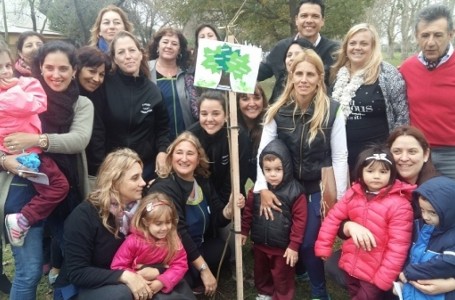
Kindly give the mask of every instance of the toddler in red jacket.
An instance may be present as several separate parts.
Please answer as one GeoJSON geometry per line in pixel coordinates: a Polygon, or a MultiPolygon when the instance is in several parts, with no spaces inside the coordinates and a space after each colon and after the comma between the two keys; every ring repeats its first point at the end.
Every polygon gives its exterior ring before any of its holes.
{"type": "Polygon", "coordinates": [[[315,246],[315,254],[325,259],[331,255],[334,242],[341,222],[348,219],[361,225],[368,229],[374,237],[377,246],[368,251],[355,246],[358,241],[353,241],[352,237],[343,242],[339,267],[346,272],[346,280],[350,298],[356,300],[373,299],[383,299],[384,291],[391,289],[393,282],[399,274],[405,262],[411,242],[413,211],[411,205],[411,193],[416,187],[396,180],[396,167],[392,155],[386,147],[374,145],[362,151],[359,155],[355,169],[356,181],[343,197],[329,212],[321,227],[315,246]]]}
{"type": "Polygon", "coordinates": [[[148,278],[151,281],[150,286],[154,294],[160,292],[167,293],[171,293],[174,288],[183,278],[188,269],[187,258],[186,252],[177,233],[178,214],[174,205],[165,194],[159,193],[151,193],[142,199],[139,206],[134,215],[131,224],[131,232],[117,251],[111,263],[111,269],[129,270],[135,272],[144,267],[153,267],[156,273],[152,279],[148,278]]]}

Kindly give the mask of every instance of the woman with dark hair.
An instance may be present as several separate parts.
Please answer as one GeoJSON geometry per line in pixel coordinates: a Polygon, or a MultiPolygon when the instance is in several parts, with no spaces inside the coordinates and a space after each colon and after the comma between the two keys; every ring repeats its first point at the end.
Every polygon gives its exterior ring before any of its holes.
{"type": "Polygon", "coordinates": [[[170,130],[169,137],[172,140],[196,121],[198,116],[197,107],[197,96],[196,91],[193,85],[194,80],[193,76],[187,73],[190,55],[187,41],[180,30],[168,27],[164,27],[155,33],[149,46],[149,52],[150,58],[149,65],[152,81],[155,82],[161,91],[169,116],[169,126],[170,130]]]}
{"type": "Polygon", "coordinates": [[[20,34],[17,41],[17,58],[16,62],[14,66],[14,73],[16,77],[23,76],[27,77],[31,76],[31,67],[33,60],[33,58],[37,51],[45,42],[45,37],[37,32],[31,31],[27,31],[20,34]]]}
{"type": "Polygon", "coordinates": [[[195,65],[197,57],[199,45],[199,40],[201,39],[205,39],[217,41],[221,41],[222,40],[219,34],[216,29],[216,28],[209,24],[201,24],[196,28],[195,33],[194,40],[195,46],[192,55],[191,63],[191,67],[189,69],[190,74],[194,74],[195,70],[195,65]]]}

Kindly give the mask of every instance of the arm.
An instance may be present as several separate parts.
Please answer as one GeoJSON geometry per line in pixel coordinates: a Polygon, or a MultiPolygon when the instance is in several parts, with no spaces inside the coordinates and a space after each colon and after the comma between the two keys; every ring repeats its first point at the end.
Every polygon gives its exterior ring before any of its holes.
{"type": "Polygon", "coordinates": [[[198,99],[198,95],[196,90],[194,86],[194,76],[190,74],[186,73],[184,75],[185,84],[185,88],[188,100],[190,105],[190,109],[194,120],[198,120],[199,118],[198,105],[197,101],[198,99]]]}
{"type": "Polygon", "coordinates": [[[414,264],[409,264],[405,267],[403,271],[404,275],[409,282],[409,280],[414,281],[424,279],[447,278],[455,277],[455,246],[446,250],[432,259],[428,261],[414,264]]]}
{"type": "Polygon", "coordinates": [[[390,131],[400,126],[410,124],[408,103],[406,97],[406,87],[405,82],[402,76],[397,69],[393,66],[387,63],[382,63],[384,70],[385,68],[384,80],[384,84],[387,91],[389,104],[392,110],[393,120],[393,124],[389,124],[390,131]]]}
{"type": "Polygon", "coordinates": [[[332,160],[332,164],[334,171],[337,193],[337,199],[341,199],[349,185],[348,172],[348,168],[347,159],[348,155],[346,137],[346,133],[345,120],[341,109],[338,109],[331,133],[330,141],[331,145],[332,160]]]}
{"type": "Polygon", "coordinates": [[[253,217],[254,192],[251,189],[248,194],[245,207],[242,213],[241,224],[241,233],[245,238],[243,242],[244,245],[245,243],[250,231],[253,217]]]}
{"type": "MultiPolygon", "coordinates": [[[[163,285],[162,291],[165,293],[170,293],[173,289],[183,278],[188,269],[187,256],[182,244],[180,242],[179,248],[171,262],[170,261],[169,266],[163,274],[158,275],[157,280],[161,281],[163,285]]],[[[154,292],[158,292],[155,289],[154,292]]]]}
{"type": "Polygon", "coordinates": [[[39,81],[33,78],[29,78],[21,77],[16,85],[7,90],[3,90],[0,94],[0,111],[5,111],[13,117],[22,118],[47,111],[47,97],[39,81]]]}
{"type": "Polygon", "coordinates": [[[290,265],[292,267],[297,263],[298,259],[298,251],[303,240],[304,236],[307,219],[307,200],[305,194],[301,194],[296,200],[293,205],[292,210],[292,223],[290,235],[290,242],[283,256],[286,260],[286,264],[290,265]]]}
{"type": "MultiPolygon", "coordinates": [[[[154,107],[155,113],[155,118],[154,129],[156,137],[155,144],[156,149],[156,153],[163,152],[165,153],[170,143],[168,136],[169,136],[169,119],[166,106],[162,100],[154,107]]],[[[161,97],[161,94],[158,95],[161,97]]]]}
{"type": "Polygon", "coordinates": [[[245,187],[247,180],[249,176],[249,169],[248,167],[251,155],[252,146],[249,138],[246,132],[241,128],[239,131],[239,156],[240,178],[240,192],[245,195],[246,195],[244,186],[245,187]]]}
{"type": "Polygon", "coordinates": [[[111,265],[111,270],[128,270],[132,272],[136,271],[134,267],[135,261],[137,257],[137,253],[138,248],[136,242],[135,243],[136,237],[134,234],[130,234],[125,240],[119,248],[115,254],[112,260],[111,265]]]}
{"type": "Polygon", "coordinates": [[[436,279],[424,280],[410,281],[409,283],[413,285],[414,287],[420,291],[425,294],[432,295],[442,294],[450,292],[455,291],[455,278],[450,278],[446,279],[436,279]]]}

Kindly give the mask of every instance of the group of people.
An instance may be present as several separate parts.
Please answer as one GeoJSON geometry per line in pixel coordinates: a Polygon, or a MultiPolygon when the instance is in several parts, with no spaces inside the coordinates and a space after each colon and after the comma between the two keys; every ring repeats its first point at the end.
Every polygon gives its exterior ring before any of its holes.
{"type": "Polygon", "coordinates": [[[0,289],[14,299],[34,299],[49,248],[49,281],[54,285],[54,299],[194,299],[194,294],[214,295],[218,285],[215,270],[230,259],[232,248],[224,251],[235,204],[242,209],[242,242],[251,237],[254,255],[254,283],[260,299],[294,299],[296,277],[309,276],[311,299],[328,299],[325,267],[349,292],[352,299],[393,299],[392,282],[401,280],[404,299],[415,299],[416,295],[445,294],[449,300],[455,288],[452,227],[455,210],[449,203],[455,187],[455,125],[454,114],[449,102],[454,74],[452,13],[443,5],[426,6],[417,17],[415,31],[421,52],[402,63],[399,69],[382,60],[379,35],[373,26],[365,23],[352,26],[340,44],[319,35],[324,23],[325,6],[322,0],[301,0],[294,15],[298,35],[279,41],[259,68],[258,82],[273,76],[277,79],[270,100],[258,83],[253,94],[237,94],[239,134],[240,195],[232,192],[228,117],[225,93],[193,86],[198,39],[221,40],[215,28],[205,23],[195,30],[196,47],[191,55],[187,40],[179,29],[166,27],[157,31],[145,49],[138,40],[125,11],[111,4],[100,11],[91,30],[90,45],[78,49],[64,41],[47,41],[34,31],[22,34],[17,45],[18,58],[14,61],[8,46],[0,42],[0,113],[3,125],[0,131],[0,201],[7,239],[13,251],[15,270],[12,286],[5,274],[0,275],[0,289]],[[342,252],[331,253],[336,234],[345,240],[342,252]],[[255,186],[250,192],[243,189],[250,178],[255,186]],[[325,191],[334,188],[332,197],[325,191]]]}

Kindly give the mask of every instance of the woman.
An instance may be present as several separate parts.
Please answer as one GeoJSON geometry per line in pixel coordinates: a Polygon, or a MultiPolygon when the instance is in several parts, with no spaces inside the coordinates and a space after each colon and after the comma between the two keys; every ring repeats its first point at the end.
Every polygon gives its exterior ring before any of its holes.
{"type": "Polygon", "coordinates": [[[31,31],[27,31],[20,34],[17,41],[17,58],[16,62],[14,66],[15,72],[15,77],[23,76],[28,77],[32,76],[31,66],[33,62],[33,58],[39,48],[44,44],[45,40],[44,36],[43,36],[37,32],[31,31]]]}
{"type": "MultiPolygon", "coordinates": [[[[105,130],[95,135],[101,139],[92,140],[93,147],[97,149],[99,157],[104,158],[106,154],[119,147],[128,147],[137,152],[144,164],[144,172],[143,177],[147,181],[154,177],[154,171],[159,171],[164,162],[166,148],[169,144],[168,135],[168,115],[159,90],[155,84],[150,81],[150,74],[147,63],[147,59],[137,39],[130,32],[122,31],[116,35],[111,44],[110,55],[113,61],[112,72],[106,75],[103,90],[104,96],[102,100],[95,102],[96,113],[101,117],[94,120],[102,123],[93,125],[98,130],[105,130]]],[[[93,172],[97,169],[97,165],[91,165],[93,172]]]]}
{"type": "Polygon", "coordinates": [[[94,46],[98,48],[105,53],[109,53],[109,47],[116,34],[121,31],[133,32],[134,28],[132,23],[128,19],[127,14],[120,8],[114,5],[109,5],[104,8],[100,10],[94,24],[90,30],[91,34],[89,42],[89,46],[94,46]]]}
{"type": "MultiPolygon", "coordinates": [[[[325,284],[324,266],[322,260],[314,255],[314,245],[321,223],[321,195],[320,184],[322,167],[333,166],[336,183],[338,199],[344,194],[347,184],[347,155],[344,119],[336,102],[330,101],[325,92],[323,63],[315,51],[310,49],[304,49],[302,53],[297,56],[292,63],[284,92],[277,101],[270,107],[265,116],[265,121],[258,153],[273,139],[280,138],[289,148],[293,158],[294,177],[304,185],[309,202],[308,206],[307,223],[303,242],[299,252],[300,261],[304,264],[307,269],[310,280],[311,290],[311,298],[329,299],[325,284]]],[[[254,190],[261,193],[261,214],[265,214],[266,218],[272,218],[271,209],[279,210],[280,203],[267,188],[263,175],[258,166],[257,179],[254,190]]]]}
{"type": "Polygon", "coordinates": [[[257,83],[253,94],[249,94],[237,93],[236,99],[237,103],[237,112],[238,122],[241,127],[247,131],[252,148],[250,155],[248,166],[249,165],[248,176],[254,183],[256,180],[256,161],[257,153],[262,133],[262,128],[263,118],[268,105],[264,90],[259,83],[257,83]]]}
{"type": "Polygon", "coordinates": [[[128,230],[129,221],[124,212],[130,211],[141,197],[145,183],[141,176],[143,165],[138,155],[132,150],[125,148],[116,150],[108,155],[100,167],[95,190],[89,194],[87,200],[82,202],[71,214],[65,223],[64,242],[65,259],[60,275],[57,279],[54,299],[69,299],[78,293],[78,299],[123,299],[149,299],[154,294],[148,285],[146,270],[135,273],[128,271],[110,270],[111,261],[123,241],[128,230]]]}
{"type": "MultiPolygon", "coordinates": [[[[75,48],[70,44],[60,41],[52,41],[44,45],[39,49],[32,68],[34,76],[38,78],[47,95],[48,110],[40,115],[44,134],[14,133],[5,138],[12,142],[19,149],[26,149],[37,146],[43,149],[55,161],[70,183],[70,191],[67,197],[52,213],[50,219],[54,218],[61,223],[53,223],[52,227],[57,238],[61,234],[62,220],[68,212],[88,194],[88,181],[84,150],[89,141],[92,129],[93,117],[93,106],[87,98],[79,96],[79,92],[74,77],[76,70],[76,61],[75,48]]],[[[12,247],[13,254],[15,259],[15,276],[11,292],[10,299],[35,299],[37,286],[42,274],[42,268],[43,254],[42,250],[43,224],[39,223],[28,231],[23,248],[12,247]]],[[[8,194],[21,193],[25,202],[33,197],[36,193],[29,181],[17,176],[20,165],[16,160],[17,155],[7,155],[1,160],[5,171],[0,173],[0,180],[2,189],[0,195],[0,203],[4,203],[8,194]],[[13,180],[23,180],[13,184],[13,180]]],[[[5,206],[4,213],[15,213],[19,207],[12,207],[5,206]]]]}
{"type": "Polygon", "coordinates": [[[169,124],[170,132],[169,137],[171,141],[178,135],[185,130],[191,125],[197,121],[197,99],[196,91],[193,85],[194,78],[187,73],[188,64],[190,55],[187,46],[187,41],[180,30],[168,27],[164,27],[155,33],[149,47],[149,55],[151,59],[149,63],[152,81],[156,83],[161,91],[165,105],[169,114],[169,124]]]}
{"type": "Polygon", "coordinates": [[[195,31],[194,40],[195,46],[192,54],[191,65],[188,71],[190,74],[194,74],[195,70],[195,66],[198,52],[199,44],[199,40],[201,39],[205,39],[217,41],[221,41],[222,40],[219,34],[216,29],[216,28],[209,24],[202,24],[197,27],[195,31]]]}
{"type": "Polygon", "coordinates": [[[346,128],[348,151],[348,162],[351,172],[358,154],[366,144],[373,142],[384,143],[390,132],[400,125],[409,124],[409,114],[404,80],[396,68],[386,62],[382,61],[379,36],[375,28],[371,25],[364,23],[353,26],[345,36],[336,61],[332,68],[331,74],[332,90],[332,98],[339,103],[346,119],[346,128]]]}
{"type": "MultiPolygon", "coordinates": [[[[213,186],[208,178],[209,174],[208,159],[202,146],[196,137],[187,131],[178,136],[168,148],[166,160],[166,170],[153,183],[148,193],[161,192],[167,194],[175,203],[179,215],[178,232],[188,256],[189,268],[186,278],[193,290],[197,292],[202,288],[207,296],[211,296],[216,292],[217,282],[213,273],[222,261],[224,241],[216,235],[217,229],[226,226],[230,221],[233,214],[231,201],[226,205],[220,201],[213,186]],[[202,280],[203,287],[200,286],[202,280]]],[[[245,203],[244,197],[239,195],[238,207],[243,207],[245,203]]]]}

